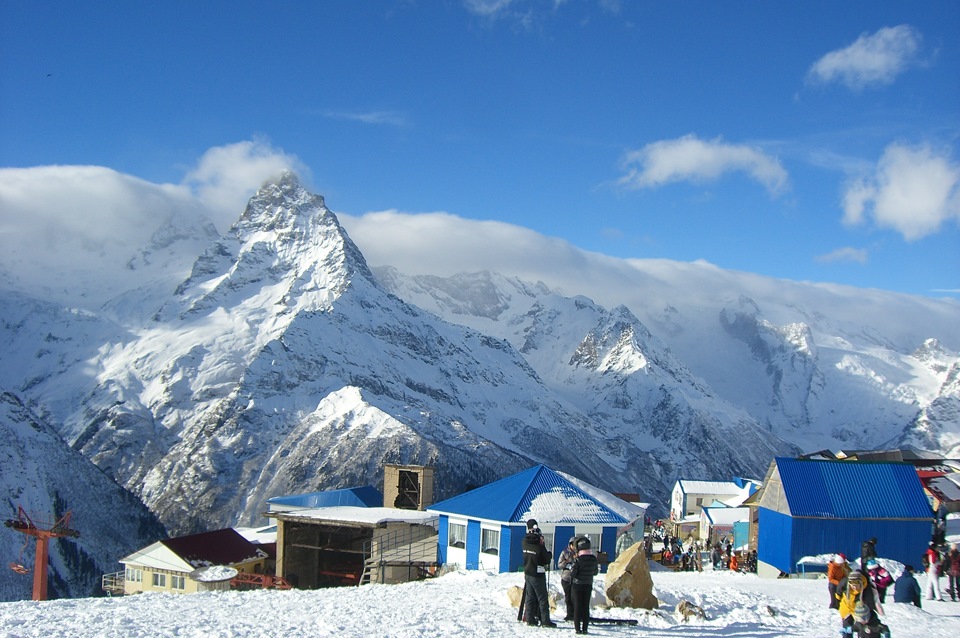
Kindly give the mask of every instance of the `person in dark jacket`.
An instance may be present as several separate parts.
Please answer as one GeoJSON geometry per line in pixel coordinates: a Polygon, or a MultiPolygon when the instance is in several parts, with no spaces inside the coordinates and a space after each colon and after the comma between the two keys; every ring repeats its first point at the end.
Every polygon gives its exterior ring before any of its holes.
{"type": "Polygon", "coordinates": [[[588,634],[590,603],[593,587],[593,580],[599,571],[598,560],[591,550],[591,544],[589,538],[581,537],[576,541],[577,555],[571,568],[571,586],[574,602],[574,615],[575,633],[580,634],[588,634]]]}
{"type": "Polygon", "coordinates": [[[863,541],[861,548],[861,555],[860,568],[861,572],[866,573],[867,568],[867,564],[870,559],[876,559],[878,556],[876,547],[877,545],[877,539],[876,537],[863,541]]]}
{"type": "Polygon", "coordinates": [[[955,542],[951,550],[948,555],[944,560],[946,573],[948,577],[949,592],[953,601],[960,599],[960,552],[955,542]]]}
{"type": "Polygon", "coordinates": [[[906,565],[904,570],[900,577],[896,579],[894,586],[894,602],[899,603],[911,603],[920,608],[921,606],[921,589],[919,584],[914,575],[914,567],[911,565],[906,565]]]}
{"type": "Polygon", "coordinates": [[[528,532],[524,538],[522,545],[524,560],[525,590],[525,618],[528,625],[535,625],[538,613],[541,627],[557,627],[550,619],[550,613],[546,582],[546,569],[552,559],[552,553],[545,548],[543,536],[535,519],[531,519],[527,521],[528,532]]]}

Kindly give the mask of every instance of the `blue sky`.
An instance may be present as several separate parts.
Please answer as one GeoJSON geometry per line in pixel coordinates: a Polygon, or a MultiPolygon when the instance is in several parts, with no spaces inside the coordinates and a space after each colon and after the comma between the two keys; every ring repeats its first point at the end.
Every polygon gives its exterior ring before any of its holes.
{"type": "MultiPolygon", "coordinates": [[[[246,192],[256,168],[291,165],[336,213],[359,217],[371,212],[447,213],[457,219],[502,221],[612,257],[705,260],[720,267],[788,279],[838,283],[934,296],[960,293],[960,2],[743,2],[575,0],[464,0],[356,2],[85,2],[0,0],[0,170],[57,166],[102,166],[152,183],[246,192]]],[[[238,216],[241,208],[228,208],[221,226],[238,216]]]]}

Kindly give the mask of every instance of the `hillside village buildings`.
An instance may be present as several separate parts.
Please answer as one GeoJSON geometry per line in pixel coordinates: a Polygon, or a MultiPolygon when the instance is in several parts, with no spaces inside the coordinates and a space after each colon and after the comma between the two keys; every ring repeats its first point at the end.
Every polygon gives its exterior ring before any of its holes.
{"type": "MultiPolygon", "coordinates": [[[[522,567],[521,545],[528,518],[536,519],[555,558],[572,536],[588,536],[605,563],[616,559],[618,535],[643,523],[647,505],[632,503],[541,464],[439,503],[432,503],[433,469],[391,465],[384,496],[372,486],[277,497],[269,501],[267,537],[257,543],[230,529],[159,541],[120,560],[125,572],[104,577],[104,588],[119,595],[155,591],[182,593],[227,587],[232,569],[234,585],[246,575],[273,574],[295,587],[308,588],[372,582],[391,583],[430,577],[443,568],[515,571],[522,567]],[[382,507],[385,500],[407,507],[382,507]]],[[[880,556],[905,563],[918,563],[936,521],[960,509],[960,463],[944,462],[933,465],[906,461],[862,461],[855,458],[824,458],[819,454],[807,459],[776,458],[762,483],[750,480],[712,481],[678,480],[671,495],[671,534],[679,536],[688,549],[690,540],[731,541],[735,551],[758,550],[758,575],[775,577],[803,572],[811,557],[830,556],[840,552],[855,558],[864,539],[877,537],[880,556]]]]}

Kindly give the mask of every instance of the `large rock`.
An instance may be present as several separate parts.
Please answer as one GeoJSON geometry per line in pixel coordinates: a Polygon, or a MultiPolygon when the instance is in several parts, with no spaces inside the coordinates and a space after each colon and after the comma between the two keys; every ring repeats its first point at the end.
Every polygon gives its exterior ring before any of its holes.
{"type": "Polygon", "coordinates": [[[659,601],[653,593],[653,584],[644,550],[643,543],[636,543],[621,553],[615,561],[609,565],[607,573],[604,579],[605,589],[608,605],[614,607],[626,607],[650,609],[656,609],[659,605],[659,601]]]}

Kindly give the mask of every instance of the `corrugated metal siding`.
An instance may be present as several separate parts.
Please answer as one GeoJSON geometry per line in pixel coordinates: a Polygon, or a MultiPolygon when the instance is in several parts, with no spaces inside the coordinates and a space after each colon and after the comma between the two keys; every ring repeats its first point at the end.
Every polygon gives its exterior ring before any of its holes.
{"type": "Polygon", "coordinates": [[[550,521],[561,523],[588,523],[625,525],[628,521],[546,466],[538,465],[522,472],[433,505],[428,510],[460,515],[465,517],[507,522],[524,522],[535,499],[540,507],[555,497],[557,506],[550,521]],[[588,504],[590,506],[571,510],[564,505],[574,501],[588,504]]]}
{"type": "Polygon", "coordinates": [[[898,463],[878,463],[843,461],[820,461],[777,458],[777,465],[792,517],[807,517],[851,519],[931,519],[932,511],[913,465],[898,463]]]}
{"type": "Polygon", "coordinates": [[[544,502],[549,503],[550,497],[555,497],[558,505],[549,520],[564,523],[594,523],[598,524],[611,523],[622,525],[630,522],[552,470],[541,465],[533,477],[527,490],[509,521],[520,521],[532,510],[535,499],[541,507],[544,502]],[[571,510],[567,507],[571,501],[579,501],[583,503],[589,503],[589,507],[571,510]]]}
{"type": "Polygon", "coordinates": [[[427,509],[495,521],[518,522],[513,516],[518,507],[518,503],[529,488],[531,482],[541,466],[535,466],[529,469],[435,504],[427,509]]]}
{"type": "Polygon", "coordinates": [[[800,518],[792,521],[791,571],[795,571],[796,564],[802,557],[833,553],[844,553],[850,561],[858,560],[862,541],[874,537],[878,539],[877,550],[880,557],[897,561],[906,564],[918,565],[930,537],[930,523],[923,521],[917,521],[862,519],[858,520],[800,518]]]}
{"type": "Polygon", "coordinates": [[[788,516],[764,507],[759,507],[758,539],[758,560],[773,566],[786,573],[793,573],[795,561],[792,560],[791,553],[792,519],[788,516]]]}

